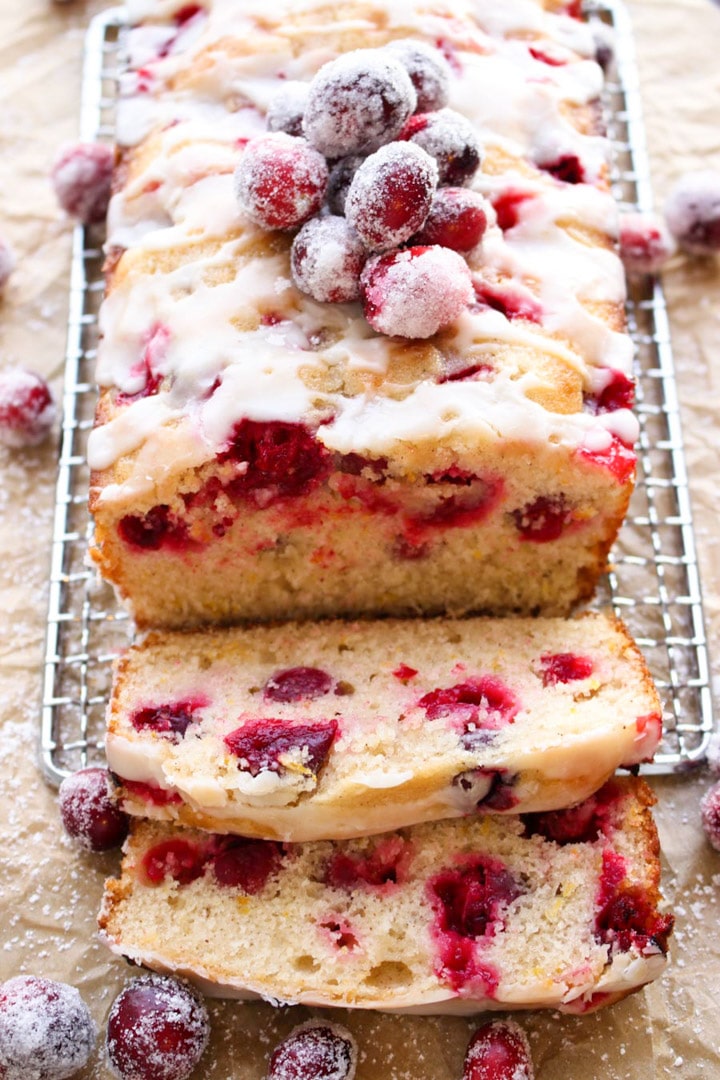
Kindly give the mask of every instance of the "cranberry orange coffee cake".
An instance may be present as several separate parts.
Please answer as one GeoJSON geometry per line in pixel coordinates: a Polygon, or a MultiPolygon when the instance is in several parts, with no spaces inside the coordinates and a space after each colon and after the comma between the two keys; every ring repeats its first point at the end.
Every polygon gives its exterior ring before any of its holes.
{"type": "Polygon", "coordinates": [[[631,349],[623,318],[624,278],[616,251],[617,217],[607,178],[608,145],[598,115],[602,78],[589,29],[576,16],[576,6],[523,0],[351,0],[340,7],[316,0],[216,1],[212,5],[132,4],[128,70],[122,80],[98,378],[103,390],[89,447],[95,527],[93,559],[131,607],[138,624],[172,627],[249,618],[302,617],[349,613],[564,613],[590,595],[627,507],[634,476],[631,349]]]}
{"type": "Polygon", "coordinates": [[[661,732],[661,706],[642,657],[620,622],[597,613],[577,619],[492,619],[326,622],[186,632],[154,632],[116,662],[114,689],[108,713],[107,756],[122,807],[136,814],[222,832],[293,841],[360,836],[425,821],[471,814],[553,810],[580,802],[599,788],[619,766],[631,767],[652,757],[661,732]]]}

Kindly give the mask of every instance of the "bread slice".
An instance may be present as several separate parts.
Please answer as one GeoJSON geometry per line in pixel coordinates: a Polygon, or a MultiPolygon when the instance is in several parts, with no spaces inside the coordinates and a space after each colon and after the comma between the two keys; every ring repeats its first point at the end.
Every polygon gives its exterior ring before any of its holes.
{"type": "Polygon", "coordinates": [[[619,766],[631,767],[652,756],[661,731],[660,703],[642,657],[622,624],[610,615],[590,613],[578,619],[493,619],[332,622],[151,634],[116,663],[114,687],[108,713],[107,758],[123,805],[129,812],[212,830],[293,841],[356,836],[474,812],[542,811],[570,805],[592,794],[619,766]]]}
{"type": "Polygon", "coordinates": [[[498,818],[487,816],[429,824],[373,838],[290,845],[209,834],[136,819],[125,852],[120,879],[108,881],[99,920],[101,938],[115,952],[138,964],[187,977],[211,995],[307,1004],[433,1013],[470,1013],[486,1009],[551,1008],[578,1014],[618,1000],[662,973],[673,919],[658,912],[658,840],[651,814],[652,793],[642,780],[613,780],[575,810],[498,818]]]}

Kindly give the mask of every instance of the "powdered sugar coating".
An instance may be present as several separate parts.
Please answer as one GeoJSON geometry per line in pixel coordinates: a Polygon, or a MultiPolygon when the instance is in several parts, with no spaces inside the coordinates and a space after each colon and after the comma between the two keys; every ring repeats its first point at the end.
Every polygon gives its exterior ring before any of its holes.
{"type": "Polygon", "coordinates": [[[308,97],[308,83],[292,80],[284,83],[282,87],[272,99],[268,107],[266,119],[268,129],[271,133],[281,131],[293,136],[302,136],[302,121],[308,97]]]}
{"type": "Polygon", "coordinates": [[[55,418],[56,410],[49,387],[43,378],[35,373],[19,368],[8,368],[0,373],[0,443],[15,449],[38,445],[47,438],[55,418]]]}
{"type": "Polygon", "coordinates": [[[424,244],[438,244],[462,253],[468,253],[480,242],[487,228],[488,216],[488,203],[478,192],[464,188],[443,187],[436,192],[433,198],[429,213],[421,231],[415,238],[415,243],[424,244]]]}
{"type": "Polygon", "coordinates": [[[629,212],[621,215],[619,239],[620,245],[620,253],[626,272],[630,275],[657,274],[662,268],[675,249],[674,241],[662,218],[657,214],[650,212],[629,212]]]}
{"type": "Polygon", "coordinates": [[[15,268],[16,262],[14,253],[11,247],[4,239],[0,237],[0,292],[5,287],[11,275],[15,268]]]}
{"type": "Polygon", "coordinates": [[[466,1054],[463,1071],[463,1080],[534,1080],[534,1071],[528,1039],[522,1027],[512,1020],[494,1020],[479,1027],[471,1039],[466,1054]]]}
{"type": "Polygon", "coordinates": [[[63,1080],[76,1074],[88,1061],[95,1045],[97,1030],[89,1010],[77,989],[64,983],[32,976],[19,976],[0,985],[0,1076],[5,1080],[63,1080]]]}
{"type": "Polygon", "coordinates": [[[111,190],[111,183],[114,164],[114,150],[106,144],[79,142],[64,147],[57,156],[51,168],[51,180],[59,204],[70,216],[87,225],[102,221],[106,216],[111,190]]]}
{"type": "Polygon", "coordinates": [[[473,292],[470,272],[464,259],[457,253],[439,246],[419,246],[371,258],[360,277],[365,316],[372,327],[380,333],[408,338],[426,338],[452,323],[472,300],[473,292]]]}
{"type": "Polygon", "coordinates": [[[359,285],[360,274],[367,258],[367,252],[357,234],[343,217],[331,215],[313,218],[306,223],[294,239],[291,252],[291,268],[294,281],[301,290],[320,302],[336,303],[357,300],[360,294],[359,285]]]}
{"type": "Polygon", "coordinates": [[[324,158],[303,139],[279,131],[253,138],[247,145],[234,174],[235,195],[242,209],[256,222],[267,229],[292,229],[302,224],[321,208],[327,186],[328,170],[324,158]]]}
{"type": "Polygon", "coordinates": [[[712,170],[703,170],[685,174],[674,187],[665,204],[665,216],[670,231],[682,248],[691,254],[703,256],[716,254],[720,249],[720,172],[712,170]]]}
{"type": "Polygon", "coordinates": [[[345,205],[346,216],[367,248],[376,251],[386,251],[405,242],[422,226],[429,211],[438,178],[438,170],[434,161],[425,151],[411,143],[393,142],[382,147],[363,162],[357,170],[350,185],[345,205]]]}
{"type": "Polygon", "coordinates": [[[416,108],[416,93],[408,73],[403,64],[386,50],[364,49],[347,53],[324,65],[311,82],[303,126],[305,134],[310,143],[328,157],[339,157],[358,152],[369,153],[395,137],[416,108]]]}
{"type": "Polygon", "coordinates": [[[436,112],[415,115],[407,124],[399,136],[421,147],[437,162],[439,174],[438,185],[461,186],[468,184],[477,171],[481,161],[481,147],[478,135],[472,124],[462,115],[451,109],[442,109],[436,112]]]}
{"type": "Polygon", "coordinates": [[[210,1034],[209,1018],[204,1003],[188,985],[170,977],[153,974],[134,979],[114,1000],[108,1019],[107,1050],[112,1074],[122,1080],[183,1080],[190,1075],[204,1053],[210,1034]]]}
{"type": "Polygon", "coordinates": [[[274,1051],[270,1061],[266,1080],[351,1080],[355,1077],[358,1052],[354,1038],[348,1030],[337,1023],[321,1020],[310,1020],[293,1029],[287,1037],[274,1051]]]}
{"type": "Polygon", "coordinates": [[[448,104],[451,71],[448,63],[440,51],[423,42],[412,39],[400,39],[390,43],[387,47],[403,64],[407,70],[416,92],[416,112],[424,113],[439,109],[448,104]]]}
{"type": "Polygon", "coordinates": [[[720,781],[709,789],[701,800],[701,819],[707,839],[716,850],[720,851],[720,781]]]}
{"type": "Polygon", "coordinates": [[[66,831],[86,849],[96,852],[110,850],[121,845],[128,832],[128,817],[111,799],[108,789],[108,774],[106,769],[94,767],[81,770],[64,779],[59,789],[59,805],[61,817],[66,831]]]}

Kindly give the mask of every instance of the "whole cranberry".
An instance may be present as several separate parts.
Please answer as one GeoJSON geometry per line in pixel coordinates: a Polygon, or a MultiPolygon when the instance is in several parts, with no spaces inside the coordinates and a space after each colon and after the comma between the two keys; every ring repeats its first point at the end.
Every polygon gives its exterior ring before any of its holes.
{"type": "Polygon", "coordinates": [[[184,1080],[190,1075],[205,1051],[210,1033],[210,1024],[206,1008],[199,995],[186,984],[170,977],[152,974],[135,979],[115,998],[108,1018],[106,1047],[112,1071],[119,1080],[184,1080]]]}
{"type": "Polygon", "coordinates": [[[534,1080],[534,1070],[527,1037],[521,1027],[513,1021],[496,1020],[483,1025],[473,1034],[467,1049],[463,1071],[463,1080],[534,1080]]]}
{"type": "Polygon", "coordinates": [[[372,327],[380,333],[408,338],[426,338],[452,323],[472,300],[473,292],[471,277],[466,261],[457,253],[439,246],[418,246],[374,257],[368,261],[361,276],[361,292],[365,316],[372,327]]]}
{"type": "Polygon", "coordinates": [[[481,161],[481,145],[475,128],[462,114],[447,108],[438,111],[413,116],[399,134],[398,138],[408,140],[424,149],[437,163],[439,174],[439,186],[462,186],[468,184],[477,171],[481,161]]]}
{"type": "Polygon", "coordinates": [[[301,290],[317,301],[337,303],[352,301],[359,298],[359,278],[367,257],[367,252],[357,234],[343,217],[329,215],[313,218],[304,225],[294,239],[291,251],[291,268],[294,281],[301,290]]]}
{"type": "Polygon", "coordinates": [[[422,226],[428,214],[437,182],[438,172],[434,160],[419,147],[404,142],[394,142],[383,147],[366,159],[356,171],[349,189],[345,206],[346,217],[368,249],[376,251],[388,250],[405,242],[422,226]]]}
{"type": "Polygon", "coordinates": [[[444,187],[439,189],[434,195],[428,216],[421,230],[412,240],[417,244],[437,244],[462,253],[468,253],[480,242],[487,228],[487,205],[483,197],[476,192],[465,188],[444,187]]]}
{"type": "Polygon", "coordinates": [[[108,783],[109,777],[106,768],[90,767],[79,771],[64,779],[59,789],[59,808],[64,827],[69,834],[88,850],[99,852],[113,849],[122,844],[128,833],[129,817],[112,800],[109,794],[108,783]]]}
{"type": "Polygon", "coordinates": [[[235,193],[240,206],[255,222],[268,229],[294,229],[312,217],[322,207],[328,180],[328,169],[324,158],[303,139],[279,131],[249,140],[234,174],[235,193]]]}
{"type": "Polygon", "coordinates": [[[412,39],[400,39],[390,43],[386,48],[403,63],[409,75],[416,92],[416,112],[425,113],[440,109],[447,104],[451,72],[449,64],[439,50],[423,42],[412,39]]]}
{"type": "Polygon", "coordinates": [[[38,445],[46,439],[50,432],[56,415],[55,405],[47,382],[38,374],[19,368],[8,368],[0,373],[0,443],[15,449],[38,445]]]}
{"type": "Polygon", "coordinates": [[[63,1080],[73,1076],[87,1064],[95,1046],[97,1030],[88,1008],[77,989],[64,983],[33,976],[19,976],[0,985],[0,1076],[5,1080],[63,1080]]]}
{"type": "Polygon", "coordinates": [[[59,204],[70,216],[87,225],[103,221],[105,217],[111,192],[111,184],[114,165],[114,150],[106,144],[78,142],[63,148],[55,159],[51,169],[51,181],[59,204]]]}
{"type": "Polygon", "coordinates": [[[683,249],[693,255],[708,256],[720,251],[720,171],[702,170],[685,174],[672,190],[665,204],[665,217],[671,233],[683,249]]]}
{"type": "Polygon", "coordinates": [[[415,109],[417,98],[410,76],[402,62],[385,49],[363,49],[344,54],[324,65],[310,83],[307,106],[303,121],[303,130],[310,143],[329,158],[336,158],[357,153],[370,153],[394,138],[415,109]]]}
{"type": "Polygon", "coordinates": [[[357,1055],[357,1046],[350,1032],[337,1023],[320,1020],[311,1020],[294,1028],[272,1053],[266,1080],[353,1080],[356,1071],[357,1055]]]}

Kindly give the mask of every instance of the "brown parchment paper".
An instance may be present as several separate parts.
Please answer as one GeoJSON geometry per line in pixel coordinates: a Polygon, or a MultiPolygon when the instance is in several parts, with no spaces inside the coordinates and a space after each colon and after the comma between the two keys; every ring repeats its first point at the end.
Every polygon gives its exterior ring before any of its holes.
{"type": "MultiPolygon", "coordinates": [[[[116,857],[83,855],[62,835],[53,792],[43,783],[35,763],[56,450],[50,446],[14,454],[0,449],[0,981],[24,972],[74,983],[89,1003],[101,1031],[96,1056],[80,1077],[95,1080],[111,1076],[103,1059],[103,1029],[112,998],[135,972],[95,942],[95,918],[105,877],[116,869],[116,857]]],[[[703,770],[687,777],[656,780],[657,813],[664,855],[664,891],[678,918],[671,966],[660,982],[606,1011],[582,1019],[534,1012],[519,1016],[531,1039],[537,1080],[708,1080],[720,1077],[720,856],[705,841],[699,822],[699,799],[713,778],[703,770]]],[[[59,391],[66,330],[70,226],[57,210],[45,176],[57,146],[77,135],[82,40],[90,16],[105,6],[101,0],[56,5],[47,0],[0,0],[0,231],[14,244],[20,264],[0,305],[0,363],[24,364],[47,375],[59,391]]],[[[720,9],[707,0],[631,0],[654,188],[658,204],[683,170],[711,166],[720,170],[720,9]]],[[[720,261],[690,262],[678,255],[665,274],[711,650],[720,663],[720,527],[718,520],[720,441],[720,261]]],[[[409,1018],[357,1013],[339,1017],[354,1031],[362,1051],[357,1080],[460,1080],[463,1055],[474,1022],[459,1019],[409,1018]]],[[[306,1014],[306,1010],[211,1002],[212,1043],[193,1080],[261,1080],[273,1044],[306,1014]]]]}

